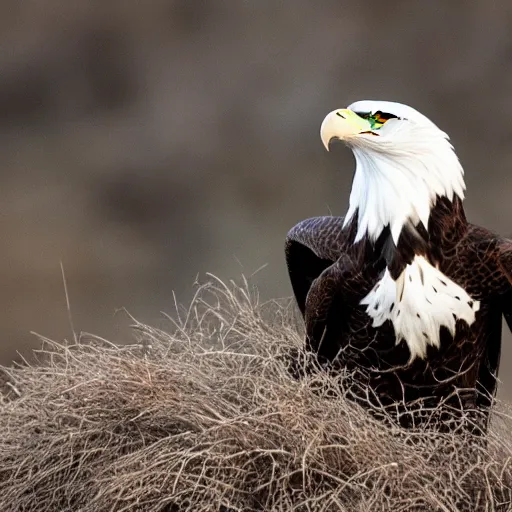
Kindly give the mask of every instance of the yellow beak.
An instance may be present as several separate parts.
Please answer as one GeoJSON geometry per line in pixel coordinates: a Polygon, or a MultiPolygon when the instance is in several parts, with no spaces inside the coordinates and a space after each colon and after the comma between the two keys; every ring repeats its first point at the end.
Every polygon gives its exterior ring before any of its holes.
{"type": "Polygon", "coordinates": [[[339,109],[331,112],[327,115],[322,123],[320,133],[322,141],[328,152],[329,150],[329,142],[334,138],[345,140],[362,132],[371,130],[371,126],[368,120],[362,118],[352,111],[348,109],[339,109]]]}

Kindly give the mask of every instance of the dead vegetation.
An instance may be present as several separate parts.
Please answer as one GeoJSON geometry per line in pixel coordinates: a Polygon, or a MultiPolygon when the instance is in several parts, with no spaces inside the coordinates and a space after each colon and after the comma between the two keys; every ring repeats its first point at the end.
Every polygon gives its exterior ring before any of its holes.
{"type": "Polygon", "coordinates": [[[44,339],[38,365],[3,369],[5,382],[0,421],[0,510],[5,511],[298,511],[409,511],[510,510],[512,501],[511,420],[504,412],[496,413],[486,444],[473,437],[429,432],[409,432],[386,427],[344,397],[347,377],[329,377],[323,374],[297,381],[289,376],[282,355],[302,343],[289,303],[273,302],[261,304],[250,286],[225,285],[212,278],[212,282],[199,288],[191,306],[175,315],[175,324],[166,333],[135,322],[136,344],[121,347],[83,333],[76,344],[63,345],[44,339]]]}

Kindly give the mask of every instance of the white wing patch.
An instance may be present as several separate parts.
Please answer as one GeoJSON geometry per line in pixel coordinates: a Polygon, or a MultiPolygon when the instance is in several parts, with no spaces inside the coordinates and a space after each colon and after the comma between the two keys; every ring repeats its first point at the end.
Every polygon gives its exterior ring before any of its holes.
{"type": "Polygon", "coordinates": [[[381,279],[364,299],[359,303],[367,306],[367,314],[373,318],[373,326],[377,327],[390,319],[394,327],[397,344],[405,340],[410,350],[410,362],[417,357],[425,359],[428,344],[440,348],[440,327],[444,326],[454,335],[457,318],[463,320],[470,326],[475,320],[475,314],[479,309],[480,303],[469,296],[465,290],[448,278],[421,256],[416,256],[411,264],[407,266],[395,282],[387,269],[381,279]]]}

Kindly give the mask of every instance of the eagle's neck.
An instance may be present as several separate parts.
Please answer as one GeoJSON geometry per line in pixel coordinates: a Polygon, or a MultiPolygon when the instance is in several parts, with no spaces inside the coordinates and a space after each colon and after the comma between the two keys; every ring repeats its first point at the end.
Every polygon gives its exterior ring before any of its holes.
{"type": "Polygon", "coordinates": [[[436,131],[417,134],[418,137],[386,144],[381,141],[353,147],[356,163],[356,168],[351,192],[349,209],[345,218],[346,225],[357,218],[357,230],[354,240],[354,244],[366,237],[371,241],[376,241],[387,226],[390,230],[393,240],[396,245],[404,226],[422,223],[425,228],[429,225],[430,215],[439,198],[445,198],[450,202],[463,199],[465,187],[462,167],[445,134],[436,128],[436,131]]]}
{"type": "Polygon", "coordinates": [[[398,277],[402,272],[407,264],[411,263],[416,255],[424,257],[433,264],[442,266],[445,260],[452,257],[454,250],[468,231],[468,224],[461,199],[456,194],[451,202],[447,197],[436,197],[435,203],[430,212],[428,225],[407,223],[402,229],[397,244],[392,239],[390,227],[385,227],[376,241],[371,241],[368,237],[364,237],[361,241],[353,246],[358,230],[358,211],[347,227],[346,236],[347,242],[357,250],[358,257],[366,261],[374,263],[376,270],[379,274],[386,265],[394,278],[398,277]]]}

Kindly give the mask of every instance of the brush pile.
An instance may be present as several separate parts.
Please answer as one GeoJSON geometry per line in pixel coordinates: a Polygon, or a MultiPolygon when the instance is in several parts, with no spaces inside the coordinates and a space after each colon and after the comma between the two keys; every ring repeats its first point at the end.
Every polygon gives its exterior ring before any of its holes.
{"type": "Polygon", "coordinates": [[[167,333],[133,321],[136,343],[122,347],[88,334],[79,335],[77,344],[60,344],[44,339],[39,363],[1,369],[5,380],[0,419],[0,511],[165,511],[169,512],[328,511],[504,511],[512,508],[512,421],[503,410],[496,412],[486,444],[476,437],[428,432],[408,432],[382,424],[344,396],[347,376],[327,376],[324,372],[295,381],[288,373],[285,354],[300,347],[303,340],[291,305],[285,301],[260,302],[250,285],[224,284],[212,278],[210,283],[200,286],[189,308],[176,311],[167,333]]]}

